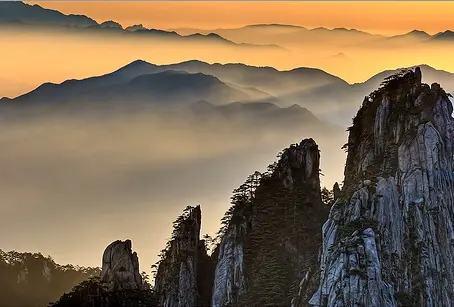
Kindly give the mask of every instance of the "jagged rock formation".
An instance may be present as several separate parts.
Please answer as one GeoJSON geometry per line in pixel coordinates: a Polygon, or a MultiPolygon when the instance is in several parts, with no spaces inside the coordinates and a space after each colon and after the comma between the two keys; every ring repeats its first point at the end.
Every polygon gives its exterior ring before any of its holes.
{"type": "Polygon", "coordinates": [[[306,139],[299,144],[293,145],[282,153],[279,162],[271,165],[267,174],[255,173],[248,178],[245,184],[235,191],[231,201],[233,205],[227,215],[228,221],[223,229],[215,275],[212,300],[212,307],[235,306],[264,306],[268,305],[279,306],[289,305],[293,297],[299,290],[299,282],[303,276],[308,276],[308,287],[314,287],[314,275],[310,273],[310,268],[316,265],[320,239],[319,231],[328,214],[327,207],[322,204],[321,198],[319,174],[319,150],[313,139],[306,139]]]}
{"type": "Polygon", "coordinates": [[[200,240],[201,214],[200,206],[192,207],[188,206],[182,215],[174,222],[174,229],[172,238],[161,257],[155,281],[155,289],[160,306],[167,307],[184,307],[209,306],[211,294],[212,277],[211,277],[213,269],[211,265],[211,261],[207,253],[204,240],[200,240]]]}
{"type": "Polygon", "coordinates": [[[102,269],[100,277],[100,281],[109,287],[107,288],[112,291],[117,290],[125,290],[142,289],[143,283],[139,270],[139,264],[137,254],[136,252],[132,252],[132,242],[129,240],[124,241],[118,240],[108,245],[103,254],[102,263],[102,269]]]}
{"type": "Polygon", "coordinates": [[[323,252],[321,257],[320,274],[321,281],[318,289],[308,303],[312,306],[357,306],[382,307],[413,306],[454,306],[454,233],[453,229],[454,205],[453,142],[454,121],[451,116],[453,109],[447,94],[436,83],[430,86],[421,83],[421,72],[418,68],[414,71],[407,71],[388,79],[382,87],[367,97],[349,129],[348,154],[341,197],[337,199],[323,228],[323,252]]]}

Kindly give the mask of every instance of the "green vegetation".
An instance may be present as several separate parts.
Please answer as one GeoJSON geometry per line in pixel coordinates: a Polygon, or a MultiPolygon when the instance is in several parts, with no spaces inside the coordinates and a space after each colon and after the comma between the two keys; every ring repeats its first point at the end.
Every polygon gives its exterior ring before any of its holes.
{"type": "Polygon", "coordinates": [[[55,301],[65,292],[70,291],[72,287],[89,278],[100,274],[100,268],[90,268],[68,265],[58,265],[50,256],[46,257],[39,253],[22,253],[14,251],[6,252],[0,250],[0,306],[11,307],[45,306],[51,301],[55,301]]]}
{"type": "Polygon", "coordinates": [[[285,168],[293,164],[288,160],[288,148],[278,155],[280,162],[271,164],[265,173],[255,172],[247,177],[246,181],[239,188],[234,190],[231,200],[232,205],[221,220],[222,228],[218,234],[218,238],[223,236],[231,227],[240,225],[247,233],[241,237],[244,248],[245,271],[247,283],[247,292],[233,305],[240,306],[289,306],[292,299],[297,292],[302,277],[301,272],[305,269],[316,266],[321,239],[320,229],[328,214],[329,208],[328,204],[333,201],[333,192],[325,188],[321,191],[313,191],[310,183],[299,180],[303,177],[302,169],[292,168],[295,183],[292,188],[285,187],[279,175],[278,168],[285,168]]]}
{"type": "Polygon", "coordinates": [[[329,190],[325,187],[323,187],[321,191],[321,194],[322,202],[327,205],[331,205],[334,200],[334,195],[333,190],[329,190]]]}
{"type": "Polygon", "coordinates": [[[107,291],[103,284],[100,282],[99,277],[93,277],[77,285],[69,292],[64,294],[57,302],[49,304],[49,307],[130,307],[153,307],[158,306],[154,293],[149,284],[146,281],[144,289],[128,290],[107,291]]]}

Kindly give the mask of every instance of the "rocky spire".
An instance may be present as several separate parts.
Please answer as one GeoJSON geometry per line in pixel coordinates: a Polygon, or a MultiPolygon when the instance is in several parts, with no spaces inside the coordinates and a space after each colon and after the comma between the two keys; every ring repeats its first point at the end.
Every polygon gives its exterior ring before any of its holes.
{"type": "Polygon", "coordinates": [[[139,263],[137,253],[132,251],[132,244],[131,240],[121,241],[122,240],[117,240],[108,245],[103,254],[102,263],[102,269],[100,277],[100,281],[106,285],[107,285],[109,290],[123,290],[142,289],[143,285],[142,278],[139,271],[139,263]]]}
{"type": "MultiPolygon", "coordinates": [[[[308,282],[301,287],[313,287],[313,276],[308,269],[316,264],[319,245],[315,243],[320,235],[319,230],[328,213],[327,209],[322,205],[319,175],[319,164],[320,156],[317,144],[313,139],[305,139],[299,144],[293,145],[283,151],[278,162],[270,167],[270,174],[264,174],[250,197],[243,198],[236,194],[236,203],[231,207],[232,215],[223,236],[219,248],[219,254],[215,274],[212,302],[212,307],[222,307],[230,304],[242,306],[247,306],[252,302],[256,304],[289,304],[293,295],[298,293],[301,276],[308,276],[308,282]],[[285,274],[285,278],[270,279],[270,276],[285,274]]],[[[248,186],[253,185],[257,174],[253,174],[244,184],[248,186]]]]}
{"type": "Polygon", "coordinates": [[[333,194],[334,200],[338,199],[341,195],[341,191],[338,183],[337,181],[333,186],[333,194]]]}
{"type": "Polygon", "coordinates": [[[388,78],[381,88],[367,97],[349,129],[348,152],[341,198],[337,199],[323,228],[323,249],[320,268],[321,283],[309,302],[311,306],[366,306],[375,307],[420,306],[454,306],[454,233],[453,229],[454,211],[453,137],[454,121],[451,116],[453,109],[446,93],[436,84],[430,86],[421,83],[420,68],[388,78]]]}
{"type": "Polygon", "coordinates": [[[155,282],[155,289],[160,306],[167,307],[185,307],[208,306],[210,298],[206,298],[206,293],[205,288],[207,283],[211,290],[210,270],[214,270],[206,266],[209,257],[207,255],[204,241],[200,239],[201,217],[201,211],[200,206],[192,207],[188,206],[183,213],[174,223],[174,229],[171,240],[166,248],[159,264],[155,282]],[[209,281],[206,283],[201,277],[209,281]]]}

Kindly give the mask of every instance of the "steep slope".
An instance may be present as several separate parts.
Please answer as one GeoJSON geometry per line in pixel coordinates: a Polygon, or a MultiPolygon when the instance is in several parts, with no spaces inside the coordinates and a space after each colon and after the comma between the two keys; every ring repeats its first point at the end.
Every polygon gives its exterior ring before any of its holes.
{"type": "Polygon", "coordinates": [[[421,82],[421,70],[417,68],[413,71],[405,71],[388,79],[384,86],[367,97],[349,129],[348,154],[341,197],[337,199],[323,228],[323,249],[320,268],[320,286],[309,302],[310,306],[448,306],[452,306],[454,299],[454,262],[453,232],[454,204],[453,141],[454,121],[451,116],[453,109],[446,93],[435,83],[430,86],[421,82]]]}
{"type": "Polygon", "coordinates": [[[220,232],[221,240],[217,249],[218,259],[215,273],[212,303],[212,307],[235,306],[288,306],[297,292],[299,281],[316,262],[319,246],[317,242],[321,240],[319,230],[328,213],[328,207],[323,204],[321,200],[319,174],[319,154],[318,147],[312,139],[305,139],[301,143],[284,150],[278,162],[270,166],[268,173],[262,174],[257,172],[250,176],[242,186],[233,192],[232,205],[223,220],[224,225],[220,232]]]}
{"type": "Polygon", "coordinates": [[[210,293],[212,281],[211,274],[212,270],[210,257],[206,253],[205,241],[200,239],[201,213],[200,206],[192,207],[188,206],[183,213],[174,223],[174,231],[172,235],[172,239],[168,244],[163,252],[158,267],[155,282],[155,290],[159,304],[163,307],[182,307],[209,306],[211,293],[210,293]]]}

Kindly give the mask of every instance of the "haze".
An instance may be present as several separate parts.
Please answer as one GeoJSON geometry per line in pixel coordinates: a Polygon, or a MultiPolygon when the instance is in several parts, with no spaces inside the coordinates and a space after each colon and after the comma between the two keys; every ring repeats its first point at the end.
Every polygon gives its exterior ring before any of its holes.
{"type": "Polygon", "coordinates": [[[231,124],[218,121],[214,123],[186,120],[182,117],[170,117],[146,112],[118,113],[107,116],[82,114],[76,115],[60,114],[14,119],[3,119],[0,125],[0,142],[3,149],[0,153],[1,176],[0,181],[0,232],[11,235],[2,236],[2,250],[39,251],[52,256],[58,263],[99,266],[103,250],[112,240],[128,238],[132,239],[143,269],[148,271],[171,233],[172,222],[187,205],[201,204],[203,208],[203,232],[214,235],[218,229],[220,219],[228,207],[231,191],[239,186],[255,170],[263,171],[274,161],[277,153],[290,144],[298,142],[304,137],[316,137],[322,151],[322,168],[324,183],[330,186],[339,178],[341,167],[338,163],[344,159],[344,153],[338,149],[345,141],[342,133],[337,136],[307,132],[303,129],[287,130],[259,130],[246,122],[231,124]]]}

